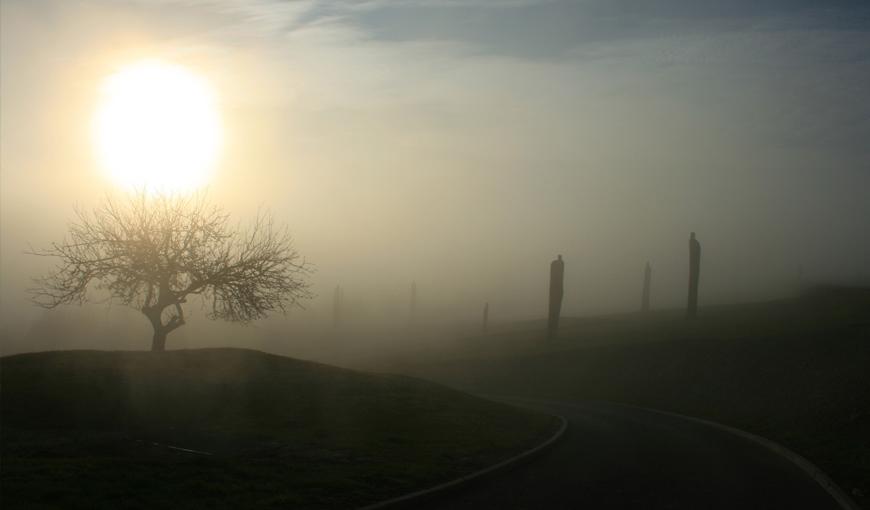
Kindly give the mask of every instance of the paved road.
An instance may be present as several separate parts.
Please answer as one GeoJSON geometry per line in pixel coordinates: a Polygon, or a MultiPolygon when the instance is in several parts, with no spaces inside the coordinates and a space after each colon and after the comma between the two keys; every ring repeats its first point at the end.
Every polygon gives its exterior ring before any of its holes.
{"type": "Polygon", "coordinates": [[[422,509],[627,509],[719,509],[738,510],[761,509],[839,509],[838,504],[815,482],[790,462],[752,442],[719,429],[669,415],[603,403],[561,404],[516,402],[524,406],[564,416],[570,421],[565,438],[544,456],[492,479],[414,507],[422,509]]]}

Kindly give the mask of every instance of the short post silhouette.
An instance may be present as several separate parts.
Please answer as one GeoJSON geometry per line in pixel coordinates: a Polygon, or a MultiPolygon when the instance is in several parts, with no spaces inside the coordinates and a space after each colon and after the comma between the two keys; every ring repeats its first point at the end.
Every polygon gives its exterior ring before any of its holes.
{"type": "Polygon", "coordinates": [[[482,330],[485,334],[488,330],[488,322],[489,310],[489,306],[488,302],[486,302],[483,309],[483,313],[482,330]]]}
{"type": "Polygon", "coordinates": [[[651,275],[651,266],[648,261],[645,266],[642,295],[641,312],[648,312],[650,308],[651,275]]]}
{"type": "Polygon", "coordinates": [[[410,290],[409,313],[409,323],[413,324],[415,321],[417,302],[417,289],[416,282],[412,282],[410,290]]]}
{"type": "Polygon", "coordinates": [[[558,329],[562,302],[563,297],[564,262],[562,259],[562,255],[558,255],[556,260],[552,261],[550,267],[549,307],[548,322],[547,328],[548,334],[548,338],[554,338],[558,329]]]}
{"type": "Polygon", "coordinates": [[[343,290],[340,286],[336,286],[334,291],[333,308],[333,323],[334,327],[338,327],[341,321],[343,304],[343,290]]]}
{"type": "Polygon", "coordinates": [[[687,312],[687,318],[694,319],[697,315],[698,294],[700,265],[701,249],[700,244],[696,238],[694,231],[690,234],[689,247],[690,262],[689,275],[689,282],[687,312]]]}

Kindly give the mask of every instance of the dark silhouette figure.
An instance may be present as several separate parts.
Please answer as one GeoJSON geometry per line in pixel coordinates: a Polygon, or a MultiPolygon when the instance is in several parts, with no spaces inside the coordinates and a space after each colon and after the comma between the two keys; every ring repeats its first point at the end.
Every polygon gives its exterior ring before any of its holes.
{"type": "Polygon", "coordinates": [[[564,264],[562,259],[562,255],[558,255],[557,259],[551,262],[550,271],[549,304],[548,327],[548,338],[554,338],[557,332],[560,316],[563,294],[564,264]]]}
{"type": "Polygon", "coordinates": [[[651,266],[648,261],[645,266],[644,275],[641,310],[643,312],[648,312],[650,308],[651,275],[651,266]]]}
{"type": "Polygon", "coordinates": [[[482,329],[485,334],[488,330],[489,305],[487,301],[483,309],[483,316],[482,329]]]}
{"type": "Polygon", "coordinates": [[[697,240],[693,231],[690,236],[689,244],[690,260],[689,282],[687,312],[687,317],[693,320],[697,315],[697,310],[699,279],[701,250],[700,244],[697,240]]]}
{"type": "Polygon", "coordinates": [[[333,306],[334,310],[333,321],[335,328],[341,323],[343,308],[343,290],[340,286],[336,286],[334,293],[334,301],[333,306]]]}
{"type": "Polygon", "coordinates": [[[416,282],[412,282],[410,291],[409,314],[409,321],[412,325],[415,321],[416,310],[417,302],[417,289],[416,282]]]}

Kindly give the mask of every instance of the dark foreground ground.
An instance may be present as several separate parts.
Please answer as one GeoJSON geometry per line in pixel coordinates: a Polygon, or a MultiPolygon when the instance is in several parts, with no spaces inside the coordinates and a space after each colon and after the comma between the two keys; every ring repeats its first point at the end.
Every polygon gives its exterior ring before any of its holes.
{"type": "Polygon", "coordinates": [[[724,510],[757,510],[786,509],[837,510],[841,507],[814,481],[792,463],[749,441],[721,430],[676,417],[605,403],[564,404],[523,402],[534,409],[564,415],[571,423],[566,436],[545,456],[493,479],[415,506],[419,510],[450,509],[567,509],[724,510]]]}
{"type": "Polygon", "coordinates": [[[400,376],[373,375],[246,350],[212,349],[161,353],[74,351],[18,355],[0,358],[2,425],[0,440],[0,490],[3,508],[352,508],[428,486],[474,471],[525,449],[551,435],[558,424],[552,417],[481,399],[431,383],[400,376]]]}
{"type": "Polygon", "coordinates": [[[519,324],[485,336],[463,339],[446,349],[383,361],[384,369],[421,376],[473,392],[566,401],[600,400],[626,403],[709,419],[764,436],[791,448],[823,469],[864,508],[870,507],[870,297],[870,291],[863,289],[818,289],[800,298],[770,303],[703,308],[697,321],[686,321],[679,311],[566,320],[558,340],[545,340],[542,323],[519,324]]]}

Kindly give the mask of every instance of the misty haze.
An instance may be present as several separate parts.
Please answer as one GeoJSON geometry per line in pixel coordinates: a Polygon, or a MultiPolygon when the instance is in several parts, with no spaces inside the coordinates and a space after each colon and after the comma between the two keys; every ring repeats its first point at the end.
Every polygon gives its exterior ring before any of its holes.
{"type": "Polygon", "coordinates": [[[0,504],[5,508],[433,508],[870,509],[870,8],[862,1],[504,0],[327,1],[323,0],[0,0],[0,504]]]}

